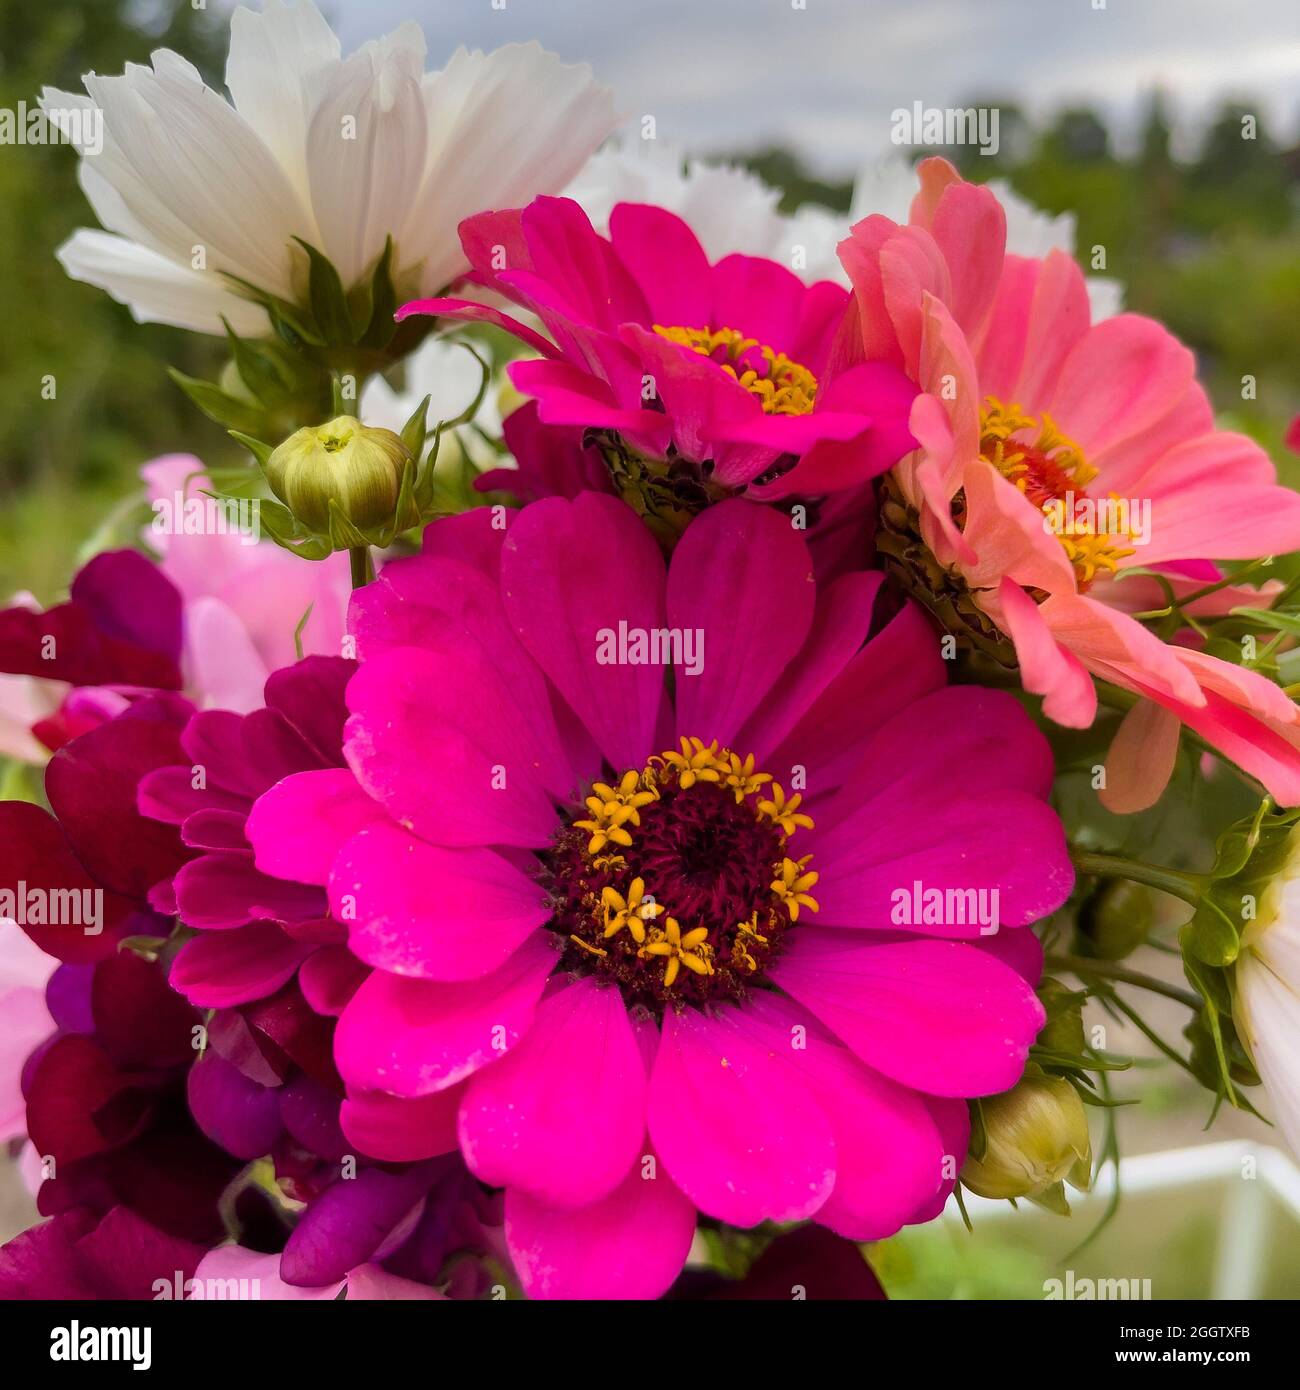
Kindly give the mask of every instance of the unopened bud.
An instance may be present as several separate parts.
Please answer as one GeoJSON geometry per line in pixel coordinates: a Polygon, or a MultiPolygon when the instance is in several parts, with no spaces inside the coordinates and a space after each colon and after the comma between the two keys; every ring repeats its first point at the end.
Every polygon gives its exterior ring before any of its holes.
{"type": "Polygon", "coordinates": [[[359,531],[381,526],[394,516],[405,470],[412,461],[410,453],[397,434],[387,429],[364,426],[358,419],[344,414],[322,425],[301,428],[273,451],[264,468],[272,489],[300,521],[315,532],[328,533],[331,501],[335,502],[344,515],[359,531]]]}
{"type": "Polygon", "coordinates": [[[1091,1147],[1084,1105],[1070,1082],[1032,1068],[1011,1091],[980,1102],[987,1139],[982,1158],[968,1157],[960,1175],[964,1185],[979,1195],[996,1199],[1029,1198],[1057,1210],[1068,1210],[1060,1184],[1067,1178],[1074,1187],[1086,1190],[1091,1180],[1091,1147]]]}

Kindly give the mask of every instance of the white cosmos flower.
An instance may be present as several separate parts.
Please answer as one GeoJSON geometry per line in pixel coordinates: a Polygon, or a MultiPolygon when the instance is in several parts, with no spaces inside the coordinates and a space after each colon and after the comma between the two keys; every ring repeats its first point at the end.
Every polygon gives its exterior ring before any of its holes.
{"type": "Polygon", "coordinates": [[[86,76],[86,97],[46,88],[41,104],[68,137],[83,133],[79,180],[105,231],[79,229],[57,254],[69,275],[106,289],[139,319],[220,334],[223,313],[240,334],[266,332],[266,314],[234,292],[222,271],[291,302],[302,297],[306,264],[295,235],[325,253],[349,288],[369,272],[392,234],[396,283],[409,296],[434,294],[467,268],[456,229],[463,218],[485,209],[517,206],[564,187],[614,126],[612,93],[595,82],[589,66],[567,66],[536,44],[512,44],[488,54],[458,49],[440,72],[425,73],[425,37],[413,21],[343,59],[338,39],[311,0],[267,0],[262,13],[235,9],[226,74],[231,101],[205,86],[193,64],[165,49],[152,54],[152,67],[131,64],[120,77],[86,76]],[[102,111],[102,151],[88,143],[94,124],[68,120],[66,112],[102,111]]]}
{"type": "Polygon", "coordinates": [[[752,173],[736,166],[686,158],[678,147],[657,140],[610,144],[595,155],[565,192],[585,209],[596,230],[607,233],[610,210],[619,202],[650,203],[677,213],[691,227],[712,263],[734,252],[764,257],[792,267],[800,263],[799,275],[806,280],[832,279],[846,281],[834,248],[847,233],[847,222],[829,211],[808,204],[792,217],[777,212],[781,194],[752,173]]]}
{"type": "MultiPolygon", "coordinates": [[[[361,392],[359,414],[365,425],[390,429],[398,433],[426,395],[431,396],[427,416],[430,425],[459,416],[473,403],[482,383],[482,368],[472,355],[453,338],[429,337],[404,361],[405,387],[397,392],[381,375],[372,376],[361,392]]],[[[499,465],[502,460],[470,425],[459,426],[452,434],[471,460],[481,468],[499,465]]],[[[490,383],[472,423],[492,437],[501,435],[502,419],[494,383],[490,383]]]]}
{"type": "MultiPolygon", "coordinates": [[[[565,192],[582,205],[598,231],[605,231],[612,206],[621,201],[652,203],[670,209],[689,223],[712,262],[734,252],[763,256],[798,268],[804,280],[829,279],[849,284],[835,249],[854,223],[875,212],[905,224],[918,184],[912,164],[898,154],[868,161],[856,176],[849,215],[840,215],[814,203],[805,203],[791,216],[777,212],[781,194],[747,170],[721,163],[687,159],[679,149],[660,141],[640,141],[627,146],[612,143],[597,153],[565,192]]],[[[1040,259],[1056,248],[1075,255],[1075,218],[1071,212],[1050,217],[1021,197],[1003,180],[989,182],[1007,214],[1007,251],[1013,254],[1040,259]]],[[[1095,323],[1122,310],[1122,286],[1115,280],[1092,276],[1086,279],[1095,323]]]]}
{"type": "Polygon", "coordinates": [[[1255,1064],[1271,1104],[1272,1117],[1296,1156],[1300,1158],[1300,856],[1293,850],[1285,867],[1260,900],[1257,919],[1247,927],[1235,969],[1234,1020],[1255,1064]]]}

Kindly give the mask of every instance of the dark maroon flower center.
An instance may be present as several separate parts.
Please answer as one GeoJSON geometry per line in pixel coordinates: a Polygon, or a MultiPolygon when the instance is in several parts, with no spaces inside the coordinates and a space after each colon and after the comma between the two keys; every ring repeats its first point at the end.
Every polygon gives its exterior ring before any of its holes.
{"type": "Polygon", "coordinates": [[[789,799],[767,774],[754,771],[754,761],[696,739],[682,739],[681,749],[653,758],[643,771],[625,773],[616,785],[595,783],[586,801],[587,815],[561,830],[543,859],[542,879],[552,905],[551,929],[565,939],[564,967],[615,981],[630,1006],[643,1006],[659,1017],[664,1009],[719,998],[739,999],[762,978],[802,908],[817,910],[809,891],[818,877],[806,868],[809,857],[791,859],[786,842],[798,828],[812,826],[797,794],[789,799]]]}

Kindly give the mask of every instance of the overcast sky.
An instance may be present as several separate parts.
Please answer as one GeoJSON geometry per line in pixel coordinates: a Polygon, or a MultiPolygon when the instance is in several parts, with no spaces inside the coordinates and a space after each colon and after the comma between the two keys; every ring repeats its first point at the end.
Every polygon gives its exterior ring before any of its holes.
{"type": "Polygon", "coordinates": [[[349,49],[411,17],[422,23],[433,65],[460,43],[484,48],[535,37],[570,61],[586,60],[613,87],[628,116],[655,115],[659,135],[698,153],[747,149],[778,141],[793,147],[823,173],[845,175],[889,144],[890,112],[918,101],[935,106],[960,105],[982,95],[1012,95],[1035,114],[1076,100],[1090,101],[1114,119],[1122,137],[1146,91],[1164,87],[1187,140],[1220,98],[1239,95],[1255,100],[1273,128],[1294,139],[1300,119],[1300,4],[1295,0],[1103,0],[1009,0],[504,0],[505,9],[492,9],[493,0],[320,0],[349,49]]]}

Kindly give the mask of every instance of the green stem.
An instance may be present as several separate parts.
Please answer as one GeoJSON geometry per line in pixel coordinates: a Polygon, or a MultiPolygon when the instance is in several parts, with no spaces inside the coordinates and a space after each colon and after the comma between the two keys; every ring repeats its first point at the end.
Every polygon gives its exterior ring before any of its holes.
{"type": "Polygon", "coordinates": [[[1192,992],[1112,962],[1066,954],[1052,954],[1045,959],[1048,967],[1068,971],[1085,979],[1089,975],[1135,986],[1178,1002],[1195,1011],[1199,1011],[1203,1004],[1201,998],[1192,992]]]}
{"type": "Polygon", "coordinates": [[[351,567],[351,582],[354,590],[359,588],[373,581],[375,575],[371,551],[368,545],[350,548],[349,552],[351,567]]]}
{"type": "Polygon", "coordinates": [[[1079,872],[1103,877],[1120,878],[1148,886],[1176,897],[1194,906],[1198,904],[1206,886],[1206,879],[1201,875],[1181,871],[1119,856],[1072,849],[1071,857],[1079,872]]]}

